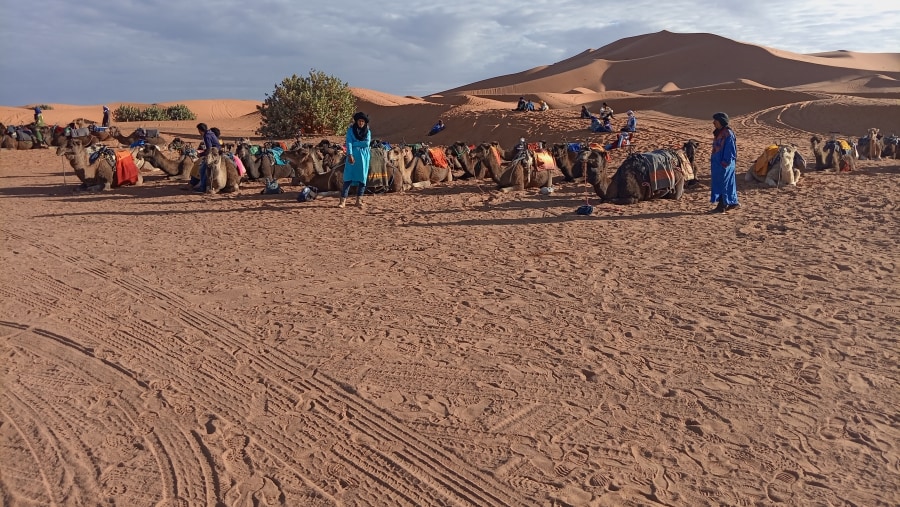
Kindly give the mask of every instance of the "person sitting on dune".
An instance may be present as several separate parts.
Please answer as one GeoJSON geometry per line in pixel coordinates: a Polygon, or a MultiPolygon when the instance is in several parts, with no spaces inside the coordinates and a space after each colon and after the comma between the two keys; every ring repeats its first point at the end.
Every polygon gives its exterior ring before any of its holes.
{"type": "Polygon", "coordinates": [[[520,95],[517,105],[518,106],[514,109],[517,111],[525,111],[527,103],[524,97],[520,95]]]}
{"type": "Polygon", "coordinates": [[[445,124],[441,121],[443,120],[438,120],[438,121],[431,129],[427,135],[428,136],[432,136],[438,133],[443,130],[444,130],[445,126],[445,124]]]}
{"type": "Polygon", "coordinates": [[[590,131],[597,133],[604,133],[613,132],[611,123],[608,117],[602,120],[595,116],[591,116],[591,122],[590,131]]]}
{"type": "Polygon", "coordinates": [[[624,126],[618,135],[615,142],[605,145],[604,149],[608,151],[626,146],[630,144],[631,133],[626,130],[624,126]]]}
{"type": "Polygon", "coordinates": [[[582,105],[581,111],[581,115],[580,117],[584,119],[590,119],[593,117],[592,116],[588,109],[585,105],[582,105]]]}
{"type": "Polygon", "coordinates": [[[535,107],[533,102],[530,100],[528,100],[525,107],[525,111],[535,111],[535,107]]]}
{"type": "Polygon", "coordinates": [[[544,100],[540,100],[538,104],[539,107],[537,108],[541,111],[545,111],[549,110],[549,106],[544,100]]]}
{"type": "Polygon", "coordinates": [[[634,113],[632,110],[628,110],[627,113],[628,119],[625,127],[626,131],[631,132],[636,132],[637,121],[634,113]]]}

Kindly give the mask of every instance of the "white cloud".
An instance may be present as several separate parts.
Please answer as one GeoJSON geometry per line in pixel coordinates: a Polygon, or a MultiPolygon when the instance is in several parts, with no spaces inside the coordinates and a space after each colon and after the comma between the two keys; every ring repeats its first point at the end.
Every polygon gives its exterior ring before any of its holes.
{"type": "Polygon", "coordinates": [[[622,38],[666,29],[675,32],[709,32],[733,39],[796,52],[820,52],[840,49],[871,52],[897,52],[900,38],[895,27],[900,7],[887,7],[888,2],[863,8],[815,2],[731,1],[632,0],[626,4],[605,2],[592,6],[570,0],[530,2],[526,5],[508,0],[417,5],[393,0],[376,4],[352,0],[334,0],[312,7],[294,2],[270,0],[252,3],[201,0],[181,5],[156,0],[124,0],[102,4],[44,0],[36,7],[20,1],[0,0],[2,30],[9,49],[0,60],[0,103],[13,106],[32,102],[95,103],[122,101],[158,102],[204,98],[240,98],[262,100],[283,78],[315,68],[356,86],[401,95],[423,95],[565,59],[589,48],[597,48],[622,38]]]}

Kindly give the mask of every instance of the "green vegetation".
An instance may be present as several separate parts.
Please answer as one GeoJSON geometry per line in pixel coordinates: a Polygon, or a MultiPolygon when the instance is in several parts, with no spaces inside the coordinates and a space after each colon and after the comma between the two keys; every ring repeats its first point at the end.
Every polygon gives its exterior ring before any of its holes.
{"type": "Polygon", "coordinates": [[[352,120],[355,106],[355,101],[348,84],[334,77],[313,69],[307,77],[292,76],[284,79],[257,109],[261,115],[261,126],[256,133],[269,138],[294,138],[302,128],[304,134],[319,135],[333,135],[342,133],[352,120]]]}
{"type": "Polygon", "coordinates": [[[117,122],[150,121],[165,121],[192,120],[196,119],[196,115],[185,105],[179,104],[165,108],[163,108],[156,104],[152,105],[142,110],[136,107],[127,105],[121,105],[113,111],[113,119],[117,122]]]}

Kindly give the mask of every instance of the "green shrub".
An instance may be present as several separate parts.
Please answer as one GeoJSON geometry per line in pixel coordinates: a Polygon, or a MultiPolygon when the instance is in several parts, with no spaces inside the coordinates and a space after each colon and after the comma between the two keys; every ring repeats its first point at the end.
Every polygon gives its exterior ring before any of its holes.
{"type": "Polygon", "coordinates": [[[196,120],[196,115],[185,105],[181,104],[177,104],[166,108],[166,115],[168,119],[173,120],[196,120]]]}
{"type": "Polygon", "coordinates": [[[152,121],[165,121],[192,120],[196,119],[196,115],[188,108],[182,104],[163,108],[156,104],[152,105],[142,110],[134,106],[122,105],[113,111],[113,119],[117,122],[152,121]]]}
{"type": "Polygon", "coordinates": [[[332,135],[341,134],[351,122],[355,106],[355,101],[348,84],[334,77],[313,69],[307,77],[302,78],[295,75],[284,79],[257,109],[261,115],[261,125],[256,133],[269,138],[294,138],[301,128],[304,134],[315,135],[332,135]]]}
{"type": "Polygon", "coordinates": [[[127,105],[121,105],[113,111],[113,119],[117,122],[126,122],[141,121],[141,110],[136,107],[127,105]]]}

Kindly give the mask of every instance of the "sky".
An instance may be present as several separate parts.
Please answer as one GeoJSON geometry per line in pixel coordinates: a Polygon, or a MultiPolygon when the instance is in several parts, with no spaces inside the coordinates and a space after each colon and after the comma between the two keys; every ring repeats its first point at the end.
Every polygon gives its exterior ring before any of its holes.
{"type": "Polygon", "coordinates": [[[397,95],[424,96],[483,80],[553,63],[623,38],[665,30],[681,33],[712,33],[735,40],[800,53],[812,53],[839,50],[900,53],[900,2],[891,0],[852,4],[814,0],[770,1],[692,1],[676,0],[580,1],[561,0],[524,2],[513,0],[423,2],[334,0],[320,2],[200,0],[181,2],[156,0],[73,1],[55,0],[0,0],[0,30],[7,49],[0,54],[0,105],[19,106],[36,103],[85,105],[118,102],[158,103],[205,99],[235,99],[262,100],[290,75],[307,76],[314,69],[335,77],[349,85],[397,95]]]}

